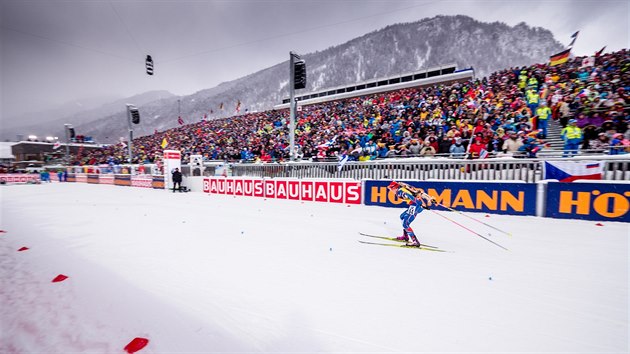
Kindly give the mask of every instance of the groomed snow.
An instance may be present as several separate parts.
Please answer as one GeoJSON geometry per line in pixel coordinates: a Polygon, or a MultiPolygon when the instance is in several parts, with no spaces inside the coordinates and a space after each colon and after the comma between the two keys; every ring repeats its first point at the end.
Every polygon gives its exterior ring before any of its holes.
{"type": "Polygon", "coordinates": [[[513,234],[507,236],[456,213],[438,212],[511,249],[507,252],[430,211],[423,212],[413,224],[422,241],[452,252],[443,253],[360,244],[358,231],[398,236],[400,209],[205,195],[103,185],[57,184],[1,186],[2,204],[0,243],[0,353],[123,353],[124,346],[137,336],[149,339],[149,344],[138,353],[340,353],[427,352],[506,353],[628,353],[628,239],[630,235],[629,224],[553,219],[477,214],[467,214],[513,234]],[[69,277],[64,282],[50,282],[60,273],[69,277]]]}

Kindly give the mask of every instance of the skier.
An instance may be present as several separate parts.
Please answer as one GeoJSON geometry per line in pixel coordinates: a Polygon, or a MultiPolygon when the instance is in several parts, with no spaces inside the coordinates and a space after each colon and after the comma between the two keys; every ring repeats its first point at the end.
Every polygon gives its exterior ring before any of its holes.
{"type": "Polygon", "coordinates": [[[433,197],[429,196],[422,188],[416,188],[401,182],[392,181],[388,186],[389,190],[395,193],[396,196],[404,200],[408,204],[408,208],[400,216],[403,228],[403,235],[398,237],[396,240],[405,241],[407,246],[420,247],[420,244],[413,230],[410,225],[415,219],[417,215],[425,209],[429,209],[435,201],[433,197]]]}

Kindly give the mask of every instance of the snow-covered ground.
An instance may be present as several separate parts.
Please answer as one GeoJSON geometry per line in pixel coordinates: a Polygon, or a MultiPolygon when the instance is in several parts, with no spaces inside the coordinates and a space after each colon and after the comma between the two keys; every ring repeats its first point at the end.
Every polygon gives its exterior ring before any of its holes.
{"type": "Polygon", "coordinates": [[[435,212],[424,211],[413,224],[423,242],[451,251],[444,253],[360,244],[358,231],[390,235],[400,235],[399,209],[209,195],[101,185],[57,184],[1,186],[2,208],[0,242],[0,353],[124,353],[123,347],[135,337],[148,338],[150,343],[138,353],[321,353],[325,352],[366,353],[400,352],[533,353],[628,353],[628,265],[630,228],[628,224],[554,219],[476,214],[467,214],[513,234],[507,236],[456,213],[439,212],[511,249],[507,252],[441,217],[435,212]],[[63,282],[51,282],[59,273],[69,277],[63,282]]]}

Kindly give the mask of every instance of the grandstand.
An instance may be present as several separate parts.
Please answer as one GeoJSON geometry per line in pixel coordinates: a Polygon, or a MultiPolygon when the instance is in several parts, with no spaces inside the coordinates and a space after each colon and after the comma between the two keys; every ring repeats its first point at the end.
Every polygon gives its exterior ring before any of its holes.
{"type": "MultiPolygon", "coordinates": [[[[349,164],[398,158],[442,158],[470,160],[501,157],[522,158],[560,158],[567,153],[560,138],[562,126],[573,117],[585,135],[577,155],[609,155],[624,154],[629,151],[628,112],[629,71],[630,59],[626,49],[596,57],[592,66],[582,66],[583,57],[577,57],[560,66],[541,64],[498,71],[486,78],[475,79],[473,69],[458,70],[451,64],[418,72],[299,95],[301,110],[297,113],[296,132],[297,155],[305,161],[336,161],[346,156],[349,164]],[[543,138],[537,126],[536,110],[528,101],[530,88],[537,100],[546,102],[552,112],[547,136],[543,138]],[[482,149],[456,154],[450,148],[460,142],[466,149],[479,139],[482,149]],[[601,133],[606,134],[605,144],[592,144],[601,133]]],[[[221,161],[249,163],[283,162],[289,157],[288,140],[289,113],[284,103],[272,110],[195,123],[134,139],[132,164],[156,162],[161,154],[163,141],[167,141],[169,149],[181,150],[184,164],[193,155],[201,155],[204,162],[221,161]]],[[[128,163],[123,145],[115,145],[84,154],[72,162],[76,165],[119,164],[128,163]]]]}
{"type": "MultiPolygon", "coordinates": [[[[474,79],[474,68],[456,70],[456,64],[449,64],[408,73],[382,78],[375,79],[338,87],[330,88],[296,96],[296,100],[302,105],[322,103],[328,101],[337,100],[409,88],[418,87],[426,87],[432,85],[448,85],[457,82],[469,81],[474,79]]],[[[285,98],[281,104],[274,107],[276,109],[289,108],[289,99],[285,98]]]]}

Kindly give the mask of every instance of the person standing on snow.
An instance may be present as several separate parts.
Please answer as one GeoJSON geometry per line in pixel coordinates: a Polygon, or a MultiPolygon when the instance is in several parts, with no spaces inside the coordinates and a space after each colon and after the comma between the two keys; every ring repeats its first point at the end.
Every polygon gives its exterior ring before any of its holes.
{"type": "Polygon", "coordinates": [[[416,188],[401,182],[392,181],[388,186],[389,190],[395,193],[396,197],[403,199],[408,204],[408,208],[400,216],[403,228],[403,235],[398,237],[396,240],[405,241],[407,246],[417,247],[421,246],[414,231],[413,230],[410,225],[415,219],[417,215],[425,209],[430,209],[434,202],[434,198],[426,194],[424,190],[420,188],[416,188]]]}
{"type": "Polygon", "coordinates": [[[180,193],[181,192],[183,191],[181,189],[182,175],[178,168],[175,168],[172,173],[173,189],[173,193],[174,193],[177,187],[177,191],[178,189],[180,193]]]}

